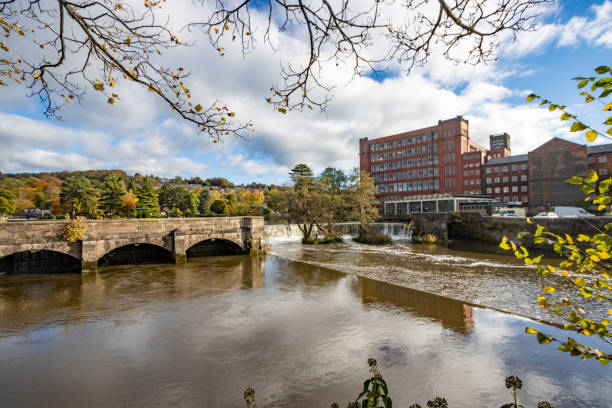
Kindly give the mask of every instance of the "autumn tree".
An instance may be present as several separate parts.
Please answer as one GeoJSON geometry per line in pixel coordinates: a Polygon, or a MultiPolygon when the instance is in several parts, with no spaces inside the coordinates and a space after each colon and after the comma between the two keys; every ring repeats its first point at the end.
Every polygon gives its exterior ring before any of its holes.
{"type": "Polygon", "coordinates": [[[366,232],[371,223],[375,221],[379,216],[379,211],[376,206],[377,202],[376,197],[376,190],[374,181],[365,171],[355,171],[351,178],[350,195],[350,199],[351,219],[359,221],[360,234],[366,232]]]}
{"type": "Polygon", "coordinates": [[[114,174],[107,176],[102,185],[99,204],[105,214],[114,214],[119,210],[123,203],[123,196],[127,193],[123,179],[120,178],[114,174]]]}
{"type": "Polygon", "coordinates": [[[121,204],[120,211],[122,215],[130,216],[134,216],[137,206],[138,200],[135,193],[130,189],[122,198],[121,204]]]}

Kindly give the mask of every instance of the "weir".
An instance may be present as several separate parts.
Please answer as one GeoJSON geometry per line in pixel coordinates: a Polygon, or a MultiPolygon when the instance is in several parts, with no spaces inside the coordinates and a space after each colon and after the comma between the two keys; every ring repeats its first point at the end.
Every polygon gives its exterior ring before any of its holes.
{"type": "Polygon", "coordinates": [[[65,240],[62,235],[62,231],[67,221],[29,221],[9,222],[0,224],[0,274],[27,273],[37,273],[41,271],[66,272],[93,271],[99,266],[122,264],[185,262],[188,256],[224,255],[248,253],[251,249],[254,242],[264,241],[264,221],[262,217],[222,217],[212,218],[125,219],[121,220],[86,220],[87,227],[82,241],[72,243],[65,240]]]}

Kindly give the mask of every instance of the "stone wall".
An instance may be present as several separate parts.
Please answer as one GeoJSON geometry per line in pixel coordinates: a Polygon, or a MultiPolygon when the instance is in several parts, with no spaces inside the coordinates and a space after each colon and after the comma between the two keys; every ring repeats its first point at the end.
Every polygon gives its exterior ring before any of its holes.
{"type": "MultiPolygon", "coordinates": [[[[574,218],[544,218],[532,219],[533,223],[527,223],[525,218],[497,217],[483,216],[477,213],[454,213],[449,215],[449,239],[475,239],[499,244],[503,237],[515,238],[520,231],[528,231],[532,233],[536,230],[538,224],[544,226],[547,231],[563,235],[567,233],[574,236],[580,233],[591,235],[597,233],[597,229],[604,230],[605,224],[612,222],[612,217],[574,218]]],[[[524,246],[532,247],[528,240],[524,240],[524,246]]]]}

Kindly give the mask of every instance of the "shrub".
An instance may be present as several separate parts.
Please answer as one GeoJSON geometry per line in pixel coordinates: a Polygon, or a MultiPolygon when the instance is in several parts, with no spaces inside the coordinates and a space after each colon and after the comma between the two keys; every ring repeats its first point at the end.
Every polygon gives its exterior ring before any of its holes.
{"type": "Polygon", "coordinates": [[[78,219],[73,220],[65,224],[60,233],[63,238],[67,241],[73,243],[82,240],[85,235],[87,229],[87,225],[85,221],[78,219]]]}
{"type": "Polygon", "coordinates": [[[424,235],[418,235],[414,237],[413,238],[413,242],[416,243],[421,243],[434,244],[438,241],[436,235],[432,234],[426,234],[424,235]]]}
{"type": "Polygon", "coordinates": [[[380,245],[391,244],[392,242],[391,238],[384,234],[372,231],[365,231],[361,230],[358,236],[352,239],[359,243],[375,245],[380,245]]]}
{"type": "Polygon", "coordinates": [[[56,215],[55,218],[55,219],[59,220],[62,219],[60,220],[66,219],[66,216],[63,214],[58,214],[60,215],[56,215]]]}

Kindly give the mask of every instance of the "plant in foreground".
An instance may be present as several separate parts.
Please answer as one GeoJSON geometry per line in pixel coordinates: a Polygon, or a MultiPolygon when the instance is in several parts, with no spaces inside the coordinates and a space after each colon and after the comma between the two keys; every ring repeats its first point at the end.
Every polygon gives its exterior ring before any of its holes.
{"type": "MultiPolygon", "coordinates": [[[[364,382],[364,386],[362,391],[354,401],[348,403],[347,408],[392,408],[392,401],[390,397],[387,384],[378,370],[376,360],[370,357],[368,361],[371,377],[364,382]]],[[[524,408],[524,406],[518,404],[519,391],[522,387],[522,382],[519,377],[512,376],[506,377],[506,387],[512,390],[512,394],[514,399],[514,403],[505,404],[500,408],[524,408]]],[[[257,408],[255,401],[255,391],[250,387],[245,390],[244,395],[247,408],[257,408]]],[[[445,398],[435,397],[434,399],[427,402],[427,408],[448,408],[449,406],[445,398]]],[[[537,403],[537,408],[553,408],[552,403],[545,401],[537,403]]],[[[418,404],[412,404],[408,408],[423,408],[418,404]]],[[[333,403],[330,408],[340,408],[337,403],[333,403]]]]}

